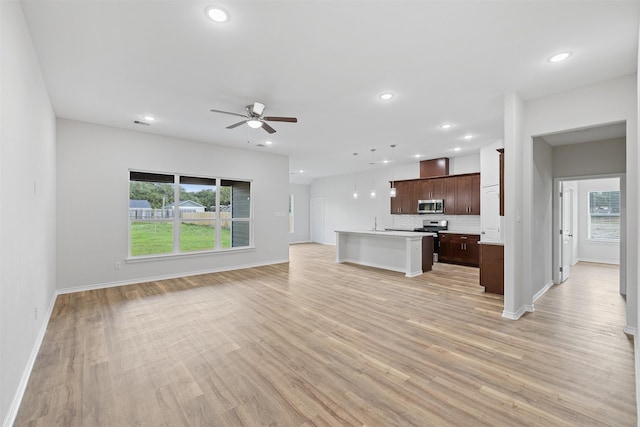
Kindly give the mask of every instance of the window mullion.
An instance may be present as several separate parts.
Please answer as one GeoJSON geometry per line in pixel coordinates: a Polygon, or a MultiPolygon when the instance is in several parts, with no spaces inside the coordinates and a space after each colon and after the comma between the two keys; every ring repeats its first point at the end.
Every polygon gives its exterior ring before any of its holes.
{"type": "Polygon", "coordinates": [[[222,182],[220,178],[216,178],[216,194],[215,201],[216,199],[215,208],[216,215],[215,218],[215,239],[214,248],[215,250],[220,249],[221,236],[221,223],[220,200],[220,194],[221,196],[220,187],[222,182]]]}
{"type": "Polygon", "coordinates": [[[174,194],[173,225],[173,253],[180,253],[180,188],[180,178],[179,174],[174,174],[174,194]]]}

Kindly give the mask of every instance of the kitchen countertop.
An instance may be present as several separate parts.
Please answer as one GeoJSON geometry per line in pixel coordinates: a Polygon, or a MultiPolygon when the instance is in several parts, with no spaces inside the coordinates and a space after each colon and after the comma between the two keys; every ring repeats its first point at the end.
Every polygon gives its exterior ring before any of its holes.
{"type": "Polygon", "coordinates": [[[437,233],[418,232],[407,230],[406,231],[394,229],[395,230],[385,229],[379,229],[375,230],[335,230],[335,232],[340,233],[367,234],[365,235],[376,235],[388,237],[419,237],[430,236],[435,237],[437,233]]]}
{"type": "Polygon", "coordinates": [[[489,245],[504,246],[504,242],[500,242],[486,241],[482,241],[482,240],[478,242],[478,244],[489,245]]]}
{"type": "Polygon", "coordinates": [[[450,229],[448,230],[441,231],[438,233],[455,234],[462,234],[481,235],[480,231],[470,230],[462,230],[450,229]]]}

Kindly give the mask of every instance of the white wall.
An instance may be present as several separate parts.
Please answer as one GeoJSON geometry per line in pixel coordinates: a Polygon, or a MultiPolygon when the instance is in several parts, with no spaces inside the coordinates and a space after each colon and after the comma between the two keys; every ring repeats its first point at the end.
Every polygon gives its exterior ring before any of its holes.
{"type": "Polygon", "coordinates": [[[57,128],[58,183],[58,244],[57,283],[59,289],[102,286],[148,280],[152,278],[172,277],[199,272],[221,270],[288,261],[288,208],[289,181],[288,157],[236,149],[60,119],[57,128]],[[254,235],[255,249],[139,262],[126,262],[128,247],[128,213],[129,169],[253,180],[254,235]],[[121,262],[121,270],[114,269],[114,262],[121,262]]]}
{"type": "MultiPolygon", "coordinates": [[[[335,230],[342,229],[365,229],[372,228],[376,219],[378,228],[411,228],[421,226],[424,219],[437,219],[436,216],[414,215],[390,215],[389,182],[393,180],[412,179],[419,178],[419,161],[413,163],[391,167],[383,167],[360,173],[327,177],[314,180],[311,185],[310,198],[322,198],[324,203],[324,223],[322,244],[336,244],[335,230]],[[375,187],[378,196],[374,199],[369,198],[371,187],[375,187]],[[358,189],[359,197],[356,201],[352,197],[354,186],[358,189]]],[[[480,172],[480,153],[473,155],[451,158],[449,168],[451,174],[480,172]]],[[[479,233],[480,225],[480,216],[451,216],[450,220],[452,226],[458,225],[458,229],[479,233]]]]}
{"type": "Polygon", "coordinates": [[[55,291],[55,235],[56,208],[55,119],[27,28],[20,2],[2,1],[0,5],[0,39],[2,43],[0,55],[0,199],[0,420],[4,426],[11,424],[42,338],[55,291]]]}
{"type": "Polygon", "coordinates": [[[618,264],[620,260],[619,253],[620,242],[598,241],[588,240],[588,193],[592,191],[619,191],[620,186],[618,178],[610,178],[608,179],[598,179],[578,181],[578,202],[577,206],[578,218],[578,260],[585,261],[618,264]]]}
{"type": "Polygon", "coordinates": [[[504,143],[503,140],[498,140],[493,143],[481,148],[480,157],[481,187],[491,186],[500,184],[500,156],[497,150],[504,147],[504,143]]]}
{"type": "Polygon", "coordinates": [[[300,184],[290,184],[289,188],[290,194],[294,195],[294,232],[289,234],[289,243],[310,242],[310,201],[309,197],[310,189],[310,185],[300,184]]]}
{"type": "MultiPolygon", "coordinates": [[[[506,164],[506,175],[507,191],[506,206],[507,214],[517,214],[512,220],[515,227],[520,211],[521,213],[523,236],[506,229],[505,264],[509,264],[507,254],[514,253],[514,257],[523,257],[523,264],[515,264],[511,274],[505,274],[505,312],[508,301],[507,294],[513,292],[513,307],[509,307],[510,311],[517,312],[533,308],[533,286],[526,281],[533,276],[533,271],[542,267],[542,262],[533,251],[530,243],[523,244],[518,242],[530,242],[535,230],[531,214],[533,205],[537,203],[531,182],[533,178],[533,160],[532,137],[604,124],[626,121],[626,206],[627,224],[626,235],[633,236],[624,242],[621,249],[621,263],[626,266],[620,280],[627,283],[627,331],[636,331],[637,319],[638,207],[638,182],[637,83],[635,74],[559,94],[525,102],[523,116],[517,119],[506,114],[505,127],[513,127],[521,118],[521,133],[510,136],[505,133],[505,153],[512,151],[516,159],[507,156],[507,161],[515,161],[515,165],[506,164]],[[523,194],[521,199],[509,195],[509,183],[513,183],[512,192],[523,194]],[[518,182],[519,176],[523,177],[522,183],[518,182]],[[625,262],[627,256],[630,262],[625,262]]],[[[508,104],[504,110],[510,110],[508,104]]]]}
{"type": "Polygon", "coordinates": [[[624,173],[626,166],[625,162],[626,154],[626,138],[615,139],[577,144],[565,145],[553,147],[553,177],[572,177],[589,176],[614,173],[624,173]]]}
{"type": "Polygon", "coordinates": [[[533,309],[533,295],[530,291],[530,271],[529,260],[531,248],[529,244],[532,238],[532,233],[524,224],[530,222],[530,204],[525,206],[523,194],[527,190],[529,197],[531,192],[531,166],[528,167],[529,176],[523,173],[525,164],[529,165],[532,161],[533,154],[530,140],[528,148],[522,143],[524,132],[524,101],[515,93],[505,94],[504,101],[504,141],[505,145],[504,162],[504,234],[505,238],[504,251],[504,305],[503,316],[512,319],[517,319],[526,311],[533,309]]]}
{"type": "Polygon", "coordinates": [[[450,158],[449,163],[449,175],[455,175],[480,172],[481,171],[480,158],[480,153],[450,158]]]}
{"type": "Polygon", "coordinates": [[[553,225],[552,208],[553,204],[552,191],[553,187],[552,168],[552,148],[547,142],[539,138],[535,138],[533,146],[533,195],[535,202],[532,207],[532,217],[534,234],[531,243],[531,250],[538,262],[536,268],[532,270],[531,285],[534,296],[547,286],[552,285],[552,241],[553,225]]]}

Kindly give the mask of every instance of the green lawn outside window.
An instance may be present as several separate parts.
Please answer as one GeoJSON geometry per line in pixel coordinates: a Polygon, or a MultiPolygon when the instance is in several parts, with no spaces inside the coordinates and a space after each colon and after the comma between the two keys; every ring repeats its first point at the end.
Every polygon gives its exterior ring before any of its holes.
{"type": "MultiPolygon", "coordinates": [[[[163,254],[168,254],[173,252],[173,223],[167,222],[131,222],[131,256],[163,254]]],[[[180,248],[180,252],[186,252],[206,250],[213,250],[215,242],[215,228],[208,225],[200,225],[189,223],[181,223],[180,233],[181,237],[180,248]]],[[[230,228],[221,228],[221,247],[230,247],[230,228]]]]}

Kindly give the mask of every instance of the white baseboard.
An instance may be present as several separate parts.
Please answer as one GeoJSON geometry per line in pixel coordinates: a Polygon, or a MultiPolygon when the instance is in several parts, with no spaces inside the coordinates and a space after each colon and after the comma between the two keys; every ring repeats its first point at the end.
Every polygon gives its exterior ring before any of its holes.
{"type": "Polygon", "coordinates": [[[595,259],[583,258],[579,258],[576,263],[579,262],[585,262],[603,264],[616,265],[620,266],[620,262],[618,261],[605,260],[595,259]]]}
{"type": "MultiPolygon", "coordinates": [[[[629,335],[636,337],[637,335],[637,328],[629,326],[625,326],[623,329],[623,332],[628,335],[629,335]]],[[[636,340],[634,338],[634,346],[636,340]]]]}
{"type": "Polygon", "coordinates": [[[553,282],[551,281],[550,281],[539,291],[534,295],[533,300],[534,303],[541,297],[553,286],[553,282]]]}
{"type": "Polygon", "coordinates": [[[309,240],[302,240],[304,241],[299,241],[289,242],[289,245],[304,244],[313,243],[309,240]]]}
{"type": "Polygon", "coordinates": [[[213,273],[251,268],[284,263],[288,263],[290,259],[284,259],[267,262],[247,264],[233,266],[202,270],[180,273],[131,279],[120,281],[99,283],[99,284],[84,285],[73,287],[59,289],[56,294],[65,294],[77,292],[94,290],[135,284],[163,280],[213,273]]]}
{"type": "Polygon", "coordinates": [[[533,312],[536,310],[535,309],[532,303],[531,305],[524,305],[514,312],[511,312],[504,310],[502,314],[502,317],[512,320],[517,320],[523,315],[527,312],[533,312]]]}
{"type": "Polygon", "coordinates": [[[4,427],[11,427],[14,423],[16,418],[31,374],[38,354],[44,338],[56,300],[58,294],[55,291],[50,301],[50,302],[39,332],[31,352],[28,359],[12,401],[2,425],[4,427]]]}

